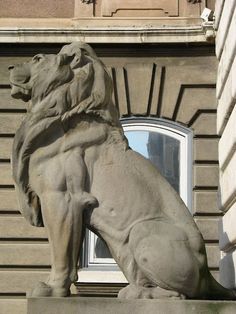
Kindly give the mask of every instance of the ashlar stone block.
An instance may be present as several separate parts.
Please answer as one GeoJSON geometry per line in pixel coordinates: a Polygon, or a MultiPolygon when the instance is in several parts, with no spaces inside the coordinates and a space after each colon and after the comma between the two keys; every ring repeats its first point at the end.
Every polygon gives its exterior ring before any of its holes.
{"type": "Polygon", "coordinates": [[[223,251],[227,251],[236,245],[236,230],[235,226],[236,216],[236,203],[234,203],[224,216],[220,219],[219,224],[219,235],[220,233],[219,243],[220,249],[223,251]]]}

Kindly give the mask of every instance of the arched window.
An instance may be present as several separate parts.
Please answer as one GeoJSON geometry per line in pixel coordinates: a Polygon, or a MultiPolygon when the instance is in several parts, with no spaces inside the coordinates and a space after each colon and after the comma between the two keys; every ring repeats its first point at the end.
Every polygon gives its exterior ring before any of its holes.
{"type": "Polygon", "coordinates": [[[192,150],[192,131],[174,122],[165,119],[143,118],[130,118],[128,119],[123,119],[122,122],[126,137],[128,138],[129,144],[132,149],[138,152],[150,160],[159,170],[180,195],[183,200],[191,212],[192,187],[191,184],[192,150]]]}
{"type": "MultiPolygon", "coordinates": [[[[142,118],[136,117],[134,118],[127,118],[121,120],[125,134],[128,139],[130,147],[150,160],[159,170],[162,174],[179,194],[191,212],[192,186],[191,170],[192,166],[192,131],[174,122],[165,119],[147,118],[142,118]]],[[[114,269],[117,267],[115,262],[112,258],[106,244],[94,234],[88,230],[85,242],[84,253],[84,265],[88,267],[104,269],[114,269]]]]}

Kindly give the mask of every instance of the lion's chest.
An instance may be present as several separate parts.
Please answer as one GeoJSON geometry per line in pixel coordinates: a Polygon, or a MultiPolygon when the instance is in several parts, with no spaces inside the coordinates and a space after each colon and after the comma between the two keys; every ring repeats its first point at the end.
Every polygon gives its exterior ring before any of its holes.
{"type": "Polygon", "coordinates": [[[60,152],[60,141],[44,147],[39,148],[32,154],[30,158],[29,169],[29,180],[30,186],[34,189],[36,193],[40,194],[47,190],[57,190],[61,191],[65,190],[65,173],[64,164],[66,156],[64,152],[60,152]]]}

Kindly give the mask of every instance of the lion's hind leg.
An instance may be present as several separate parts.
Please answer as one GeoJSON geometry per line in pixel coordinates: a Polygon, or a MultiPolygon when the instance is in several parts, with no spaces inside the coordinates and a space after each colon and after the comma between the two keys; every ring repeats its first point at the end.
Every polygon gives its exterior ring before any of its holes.
{"type": "Polygon", "coordinates": [[[123,299],[169,299],[167,298],[176,299],[185,299],[184,295],[178,292],[161,288],[158,286],[153,286],[147,287],[139,285],[129,284],[128,286],[120,290],[119,295],[118,293],[118,298],[123,299]]]}
{"type": "Polygon", "coordinates": [[[190,248],[187,237],[183,231],[172,224],[161,221],[154,220],[142,222],[134,226],[130,232],[129,243],[130,249],[137,265],[136,274],[134,274],[136,286],[143,287],[144,295],[148,293],[152,298],[175,297],[182,298],[185,296],[194,296],[198,287],[199,279],[199,273],[198,264],[190,248]],[[144,289],[150,289],[145,292],[144,289]]]}

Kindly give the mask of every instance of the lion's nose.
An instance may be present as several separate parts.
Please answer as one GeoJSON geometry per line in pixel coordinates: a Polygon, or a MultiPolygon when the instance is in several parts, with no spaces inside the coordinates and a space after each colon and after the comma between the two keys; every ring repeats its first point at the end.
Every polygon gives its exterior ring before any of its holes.
{"type": "Polygon", "coordinates": [[[9,71],[15,68],[14,67],[13,65],[12,65],[11,64],[8,68],[9,71]]]}

